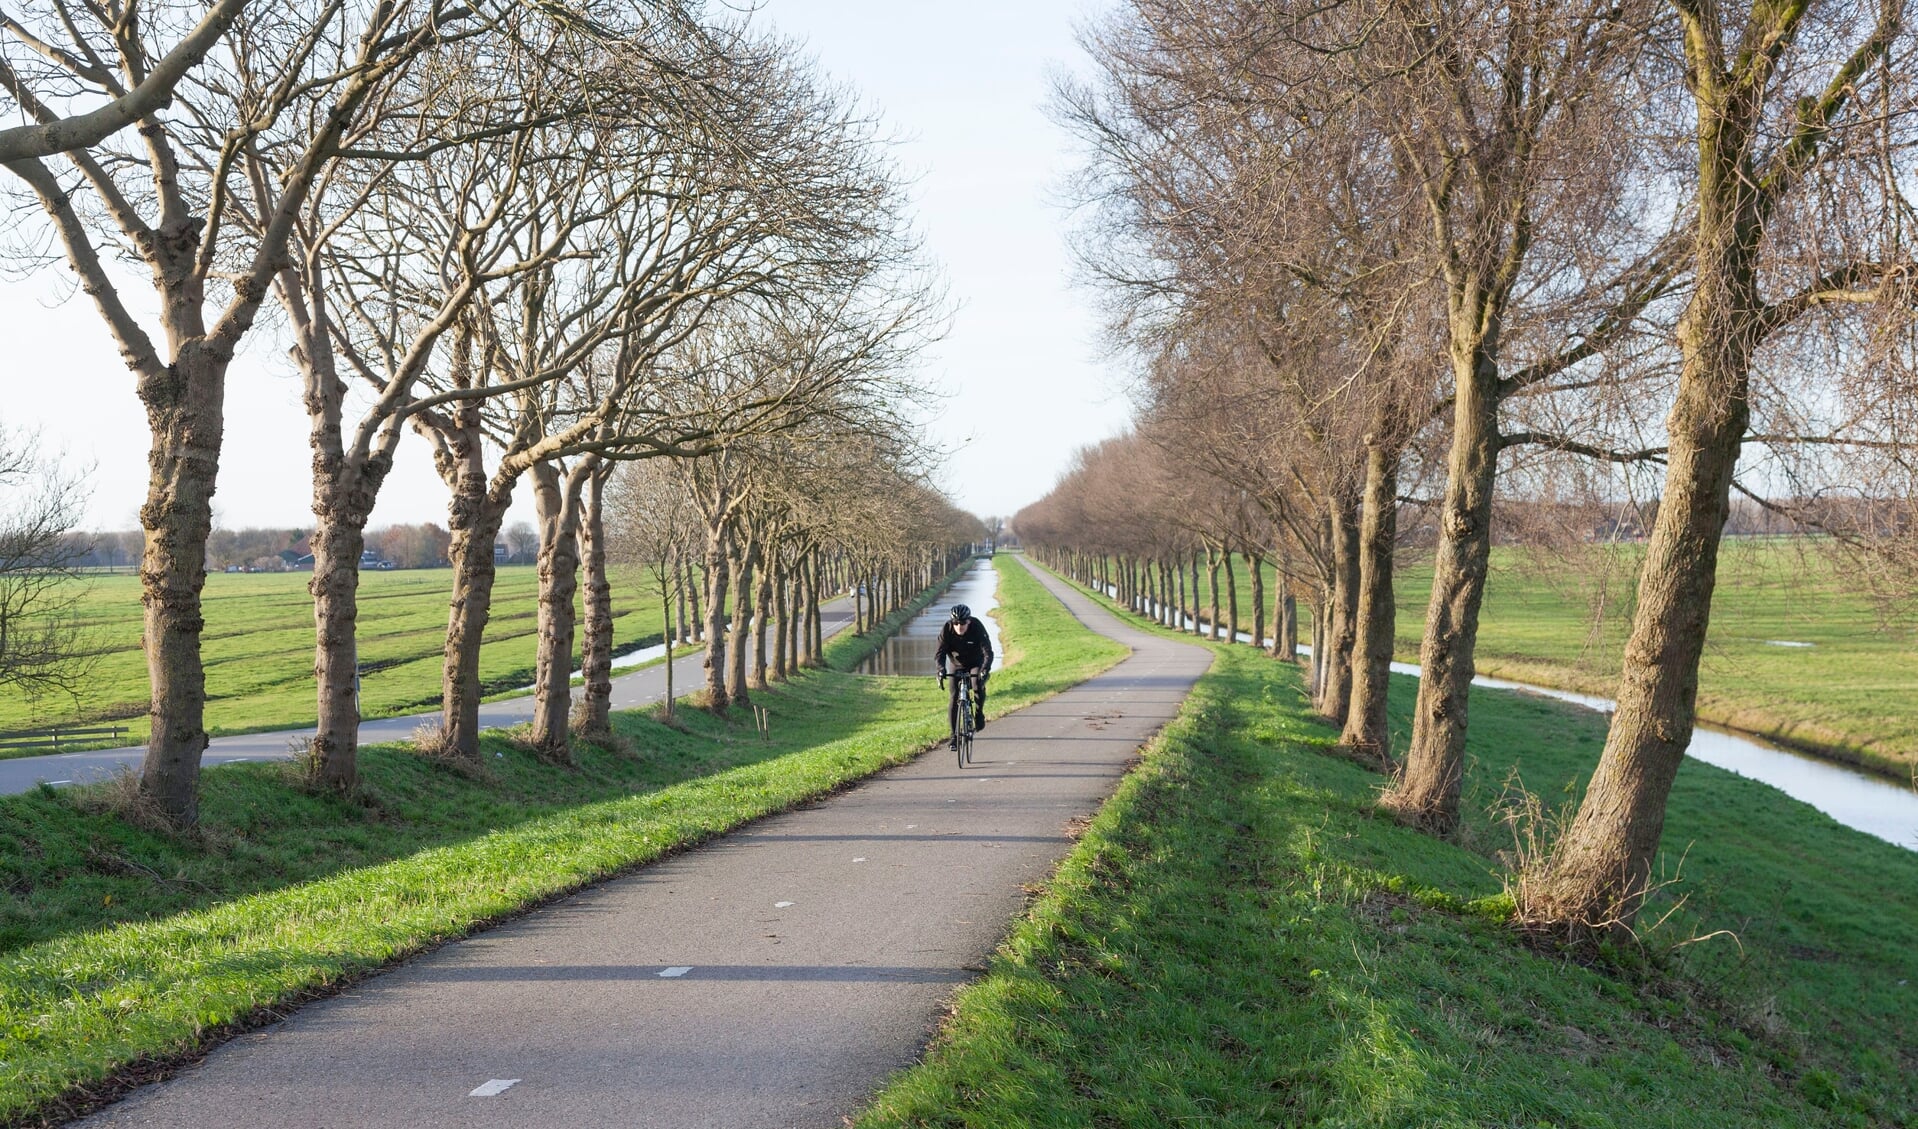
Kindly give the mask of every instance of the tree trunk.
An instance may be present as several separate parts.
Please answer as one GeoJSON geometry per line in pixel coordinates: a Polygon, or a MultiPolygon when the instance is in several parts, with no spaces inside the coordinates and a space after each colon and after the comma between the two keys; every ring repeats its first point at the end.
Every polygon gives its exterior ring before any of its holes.
{"type": "MultiPolygon", "coordinates": [[[[598,739],[611,735],[610,714],[612,654],[614,625],[610,584],[607,567],[603,504],[603,487],[613,464],[606,463],[595,469],[584,485],[579,526],[579,542],[584,582],[584,617],[581,646],[583,685],[581,736],[598,739]]],[[[670,606],[665,617],[665,638],[670,643],[672,622],[670,606]]]]}
{"type": "Polygon", "coordinates": [[[510,489],[503,500],[490,496],[483,473],[461,476],[449,507],[450,547],[453,581],[443,665],[441,744],[445,753],[472,760],[479,756],[480,650],[490,613],[490,599],[495,577],[494,545],[510,496],[510,489]]]}
{"type": "Polygon", "coordinates": [[[812,555],[807,571],[805,606],[806,624],[805,665],[815,667],[823,663],[822,581],[821,574],[823,566],[819,552],[815,551],[812,555]]]}
{"type": "Polygon", "coordinates": [[[789,670],[790,642],[794,638],[792,610],[797,607],[796,595],[793,591],[794,580],[790,569],[782,566],[773,587],[773,610],[775,625],[772,671],[773,678],[783,682],[788,678],[789,670]]]}
{"type": "Polygon", "coordinates": [[[1172,569],[1180,578],[1180,610],[1178,614],[1180,621],[1171,626],[1180,631],[1185,631],[1187,615],[1185,600],[1185,562],[1172,562],[1172,569]]]}
{"type": "MultiPolygon", "coordinates": [[[[674,590],[677,621],[678,642],[691,643],[689,627],[688,608],[688,591],[690,587],[690,563],[682,567],[676,559],[666,566],[674,573],[674,580],[671,586],[674,590]]],[[[692,617],[697,618],[696,604],[692,617]]],[[[667,620],[672,621],[673,617],[669,616],[667,620]]]]}
{"type": "Polygon", "coordinates": [[[865,600],[864,584],[855,575],[850,591],[850,598],[853,604],[854,616],[853,629],[855,634],[862,635],[866,633],[865,600]]]}
{"type": "Polygon", "coordinates": [[[1251,600],[1253,611],[1252,645],[1262,650],[1267,649],[1266,622],[1266,613],[1264,597],[1263,562],[1261,555],[1248,554],[1251,583],[1251,600]]]}
{"type": "Polygon", "coordinates": [[[553,465],[541,462],[532,469],[536,501],[541,523],[541,543],[538,559],[538,600],[535,693],[531,743],[542,757],[561,763],[571,763],[570,732],[572,653],[576,626],[575,600],[578,593],[579,551],[579,515],[583,486],[592,469],[583,465],[564,475],[553,465]]]}
{"type": "Polygon", "coordinates": [[[1296,662],[1298,657],[1298,627],[1296,598],[1290,591],[1288,579],[1280,573],[1280,605],[1277,611],[1278,623],[1277,654],[1280,659],[1289,662],[1296,662]]]}
{"type": "Polygon", "coordinates": [[[1676,329],[1682,362],[1679,393],[1667,421],[1670,449],[1666,480],[1642,567],[1632,631],[1624,652],[1617,701],[1606,744],[1578,810],[1540,877],[1520,884],[1521,913],[1582,931],[1630,926],[1650,886],[1670,791],[1694,732],[1699,662],[1706,642],[1716,569],[1734,474],[1750,417],[1749,368],[1768,312],[1755,276],[1763,206],[1743,158],[1751,123],[1715,109],[1700,91],[1700,193],[1694,293],[1676,329]]]}
{"type": "Polygon", "coordinates": [[[1239,637],[1239,621],[1236,570],[1234,563],[1234,551],[1228,546],[1221,553],[1226,584],[1227,623],[1226,638],[1227,642],[1237,642],[1239,637]]]}
{"type": "Polygon", "coordinates": [[[749,532],[744,550],[736,552],[729,563],[733,571],[732,587],[734,606],[730,620],[729,661],[730,703],[738,705],[751,704],[747,680],[748,650],[754,610],[752,604],[754,573],[759,549],[756,541],[749,532]]]}
{"type": "Polygon", "coordinates": [[[682,617],[685,613],[684,591],[680,573],[675,565],[663,565],[659,577],[664,623],[665,685],[661,708],[661,719],[671,722],[675,715],[674,656],[675,628],[684,629],[684,621],[675,622],[675,611],[682,617]]]}
{"type": "Polygon", "coordinates": [[[226,359],[210,354],[203,340],[184,344],[164,380],[142,378],[139,388],[152,435],[147,498],[139,513],[146,535],[141,567],[144,613],[143,638],[150,683],[150,734],[142,767],[141,792],[153,799],[171,822],[183,828],[197,823],[198,779],[202,754],[209,742],[204,725],[205,684],[200,645],[204,622],[200,598],[205,582],[205,555],[223,433],[223,400],[226,359]]]}
{"type": "Polygon", "coordinates": [[[1221,624],[1221,596],[1219,583],[1220,571],[1220,561],[1217,553],[1209,544],[1205,549],[1207,564],[1207,572],[1209,599],[1209,637],[1215,641],[1220,638],[1221,624]]]}
{"type": "Polygon", "coordinates": [[[760,570],[754,600],[753,633],[753,652],[751,686],[757,689],[769,689],[768,672],[768,635],[771,628],[772,605],[776,586],[773,566],[770,561],[760,570]]]}
{"type": "Polygon", "coordinates": [[[706,614],[703,624],[706,646],[705,661],[707,706],[714,710],[723,710],[730,700],[727,692],[725,612],[730,575],[727,529],[722,525],[709,526],[705,554],[705,569],[707,586],[706,614]]]}
{"type": "Polygon", "coordinates": [[[1439,834],[1449,834],[1457,825],[1467,729],[1470,685],[1475,673],[1475,643],[1491,545],[1491,513],[1499,448],[1497,370],[1493,358],[1483,350],[1455,359],[1454,433],[1441,509],[1432,588],[1420,651],[1421,670],[1411,741],[1399,783],[1381,801],[1403,820],[1439,834]]]}
{"type": "Polygon", "coordinates": [[[318,504],[322,489],[316,489],[316,525],[310,541],[313,555],[313,574],[307,586],[313,598],[316,635],[314,675],[317,689],[318,719],[311,750],[317,785],[339,791],[350,791],[357,783],[357,737],[361,713],[358,692],[356,635],[358,566],[364,546],[364,515],[352,515],[339,506],[318,504]]]}
{"type": "Polygon", "coordinates": [[[690,619],[681,620],[686,643],[704,642],[706,619],[701,610],[701,596],[702,586],[693,561],[689,559],[683,565],[684,578],[682,592],[689,606],[690,619]]]}
{"type": "Polygon", "coordinates": [[[1359,570],[1353,675],[1350,702],[1340,741],[1389,773],[1392,763],[1387,717],[1387,703],[1395,628],[1396,604],[1392,585],[1396,528],[1398,453],[1382,442],[1367,443],[1366,475],[1357,548],[1359,570]]]}
{"type": "Polygon", "coordinates": [[[1324,685],[1327,649],[1325,624],[1327,619],[1326,610],[1330,601],[1322,588],[1320,600],[1312,606],[1312,663],[1310,668],[1309,689],[1311,697],[1315,704],[1321,699],[1324,685]]]}
{"type": "Polygon", "coordinates": [[[309,746],[315,785],[337,791],[349,791],[357,785],[357,748],[361,709],[357,657],[357,589],[365,526],[391,464],[390,446],[380,445],[348,454],[342,420],[346,389],[337,374],[324,303],[299,301],[302,291],[295,280],[286,294],[295,311],[295,356],[305,379],[303,402],[308,414],[313,477],[311,509],[316,521],[310,539],[314,570],[307,587],[314,601],[315,639],[316,733],[309,746]]]}
{"type": "Polygon", "coordinates": [[[1331,554],[1333,567],[1323,668],[1324,674],[1319,710],[1331,724],[1343,727],[1349,710],[1353,673],[1352,667],[1357,630],[1359,571],[1359,523],[1356,504],[1338,497],[1331,523],[1331,554]]]}

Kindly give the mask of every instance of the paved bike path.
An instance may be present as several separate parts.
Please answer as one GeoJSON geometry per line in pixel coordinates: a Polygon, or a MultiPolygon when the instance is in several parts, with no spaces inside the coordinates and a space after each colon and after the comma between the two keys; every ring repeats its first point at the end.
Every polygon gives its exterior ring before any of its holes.
{"type": "Polygon", "coordinates": [[[1174,714],[1211,657],[1204,649],[1135,631],[1052,577],[1034,572],[1086,624],[1135,648],[1131,659],[1063,694],[990,723],[965,771],[940,749],[809,808],[759,821],[719,840],[428,955],[213,1051],[207,1060],[90,1118],[85,1125],[202,1127],[539,1126],[705,1127],[838,1126],[894,1071],[915,1061],[937,1020],[941,1001],[977,971],[1022,906],[1022,887],[1045,879],[1072,844],[1068,824],[1098,809],[1140,746],[1174,714]]]}
{"type": "MultiPolygon", "coordinates": [[[[138,771],[145,755],[144,745],[111,749],[0,760],[0,795],[22,793],[43,782],[60,784],[89,783],[107,779],[123,769],[138,771]]],[[[202,758],[202,768],[237,762],[291,759],[293,742],[315,735],[315,727],[296,728],[213,738],[202,758]]],[[[630,709],[661,700],[665,692],[665,663],[613,677],[611,708],[630,709]]],[[[434,711],[361,722],[358,741],[364,745],[410,740],[418,726],[439,723],[441,713],[434,711]]],[[[503,728],[532,721],[535,699],[530,695],[480,704],[479,721],[482,729],[503,728]]],[[[681,647],[673,664],[676,697],[702,688],[704,645],[681,647]]],[[[853,624],[851,599],[842,596],[821,605],[821,630],[826,639],[853,624]]],[[[572,691],[577,702],[581,688],[572,691]]]]}

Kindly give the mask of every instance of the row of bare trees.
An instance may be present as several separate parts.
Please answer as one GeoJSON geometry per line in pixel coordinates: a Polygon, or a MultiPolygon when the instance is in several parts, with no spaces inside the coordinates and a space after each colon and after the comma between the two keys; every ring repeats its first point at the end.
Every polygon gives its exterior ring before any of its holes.
{"type": "Polygon", "coordinates": [[[1051,498],[1015,519],[1020,536],[1055,553],[1138,562],[1162,594],[1177,562],[1234,548],[1272,559],[1313,605],[1315,700],[1350,745],[1395,774],[1382,802],[1397,817],[1441,835],[1457,826],[1476,635],[1499,492],[1525,497],[1657,495],[1610,738],[1577,812],[1552,854],[1519,879],[1523,915],[1575,931],[1629,923],[1653,876],[1667,793],[1689,743],[1718,552],[1732,497],[1817,499],[1846,491],[1873,504],[1800,512],[1891,571],[1909,556],[1917,317],[1913,247],[1917,40],[1903,0],[1828,0],[1799,4],[1658,0],[1621,4],[1132,0],[1083,34],[1096,74],[1058,91],[1058,115],[1084,142],[1082,257],[1107,298],[1114,339],[1138,358],[1136,432],[1089,453],[1051,498]],[[1395,613],[1391,577],[1401,518],[1429,530],[1435,569],[1419,653],[1422,671],[1410,748],[1391,750],[1383,713],[1395,613]]]}
{"type": "MultiPolygon", "coordinates": [[[[826,593],[849,591],[856,630],[862,633],[958,568],[984,528],[925,482],[918,453],[907,444],[875,438],[905,431],[834,426],[815,420],[790,431],[732,445],[710,458],[632,463],[614,474],[609,490],[609,534],[603,542],[615,558],[646,567],[665,619],[669,658],[673,641],[703,642],[705,681],[699,700],[713,708],[750,704],[752,693],[822,660],[825,636],[820,611],[826,593]]],[[[610,688],[589,646],[582,725],[604,727],[610,688]]],[[[674,697],[668,663],[667,711],[674,697]]],[[[589,616],[601,605],[589,591],[589,616]]]]}
{"type": "Polygon", "coordinates": [[[568,755],[575,596],[586,569],[588,671],[609,652],[602,497],[616,466],[657,458],[683,468],[717,466],[781,435],[835,436],[892,423],[884,406],[918,395],[898,374],[938,322],[938,300],[903,217],[903,196],[873,122],[791,44],[689,0],[580,0],[544,5],[408,0],[220,4],[207,13],[119,1],[38,0],[0,25],[0,93],[33,127],[0,132],[18,256],[67,271],[93,302],[132,372],[153,433],[141,568],[152,726],[140,787],[178,824],[194,823],[204,730],[200,596],[218,478],[228,369],[239,347],[262,332],[284,334],[309,420],[318,731],[310,755],[322,784],[349,789],[357,775],[357,586],[366,525],[407,432],[427,443],[449,493],[446,554],[453,568],[437,747],[455,758],[478,755],[479,647],[490,613],[495,541],[519,483],[530,483],[538,514],[540,598],[536,746],[553,757],[568,755]]]}

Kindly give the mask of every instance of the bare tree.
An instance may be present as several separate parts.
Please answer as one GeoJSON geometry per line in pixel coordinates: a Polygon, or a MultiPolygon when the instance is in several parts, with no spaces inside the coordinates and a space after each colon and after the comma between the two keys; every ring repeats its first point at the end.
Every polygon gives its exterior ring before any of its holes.
{"type": "Polygon", "coordinates": [[[0,426],[0,687],[34,700],[58,693],[75,698],[89,667],[84,651],[81,628],[74,612],[85,586],[75,573],[89,545],[70,536],[80,519],[85,496],[82,476],[66,472],[40,451],[37,437],[0,426]]]}
{"type": "MultiPolygon", "coordinates": [[[[313,460],[313,579],[318,726],[310,748],[321,784],[349,789],[356,779],[358,727],[356,597],[363,533],[410,417],[493,389],[443,391],[433,396],[423,387],[437,348],[477,296],[578,250],[571,235],[619,201],[590,189],[604,175],[596,145],[578,143],[590,109],[578,91],[604,41],[537,10],[508,14],[483,38],[446,46],[391,85],[320,177],[293,229],[293,251],[273,282],[295,342],[292,354],[303,374],[313,460]],[[371,403],[352,421],[348,381],[370,394],[371,403]]],[[[280,175],[279,154],[256,147],[246,157],[256,180],[280,175]]],[[[622,47],[636,58],[658,53],[656,45],[627,39],[622,47]]]]}
{"type": "Polygon", "coordinates": [[[1545,866],[1521,882],[1521,912],[1537,921],[1579,931],[1629,925],[1651,882],[1671,786],[1693,734],[1699,662],[1707,633],[1718,554],[1739,456],[1751,435],[1753,369],[1765,347],[1805,326],[1819,332],[1906,336],[1914,322],[1908,167],[1901,177],[1894,162],[1909,149],[1918,95],[1911,78],[1914,38],[1902,0],[1873,3],[1739,4],[1672,0],[1677,23],[1667,33],[1683,42],[1685,101],[1689,101],[1697,203],[1692,240],[1692,290],[1674,336],[1683,363],[1677,397],[1667,422],[1670,446],[1666,484],[1645,556],[1615,712],[1604,751],[1576,815],[1545,866]]]}
{"type": "MultiPolygon", "coordinates": [[[[178,825],[196,822],[199,758],[206,745],[200,597],[224,423],[224,379],[235,350],[252,327],[309,192],[371,99],[413,60],[479,21],[473,6],[421,1],[375,5],[291,4],[246,9],[235,21],[218,67],[206,59],[173,86],[180,113],[166,117],[156,107],[142,117],[136,140],[66,150],[58,157],[21,156],[6,166],[36,205],[133,372],[152,434],[149,490],[141,514],[148,535],[141,569],[152,724],[141,786],[178,825]],[[157,300],[157,326],[144,325],[109,261],[122,256],[147,268],[157,300]],[[244,176],[243,154],[262,146],[285,146],[284,178],[264,182],[244,176]]],[[[54,102],[86,93],[118,99],[122,76],[143,76],[154,66],[156,29],[137,18],[144,8],[57,4],[32,29],[10,23],[7,32],[48,45],[41,74],[16,76],[8,93],[31,117],[48,121],[54,102]]]]}
{"type": "MultiPolygon", "coordinates": [[[[612,557],[647,569],[663,615],[666,662],[666,689],[661,708],[662,717],[672,719],[675,708],[674,673],[672,669],[676,608],[684,575],[680,566],[696,552],[698,532],[679,478],[665,461],[652,460],[618,466],[611,478],[605,504],[612,514],[605,542],[612,557]]],[[[593,693],[594,681],[590,670],[587,679],[587,716],[581,728],[588,735],[609,722],[593,693]]]]}

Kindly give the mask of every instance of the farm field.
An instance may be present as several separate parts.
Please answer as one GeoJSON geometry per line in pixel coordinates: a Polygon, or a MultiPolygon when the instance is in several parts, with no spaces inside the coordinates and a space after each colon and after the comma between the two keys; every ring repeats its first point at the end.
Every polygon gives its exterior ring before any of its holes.
{"type": "MultiPolygon", "coordinates": [[[[253,574],[209,574],[204,595],[208,730],[214,735],[311,724],[314,717],[313,661],[314,631],[307,573],[253,574]]],[[[367,573],[361,577],[359,627],[363,714],[371,719],[433,708],[438,702],[451,570],[434,569],[367,573]]],[[[147,737],[147,677],[141,643],[142,609],[137,575],[91,576],[80,612],[98,655],[79,702],[59,697],[38,702],[0,695],[0,731],[78,722],[122,724],[131,730],[125,743],[139,743],[147,737]]],[[[536,567],[501,566],[482,652],[481,675],[488,694],[513,690],[532,681],[536,643],[536,567]]],[[[655,598],[648,596],[640,569],[615,570],[612,576],[616,647],[659,641],[663,620],[655,598]]]]}
{"type": "MultiPolygon", "coordinates": [[[[1846,588],[1840,567],[1803,541],[1734,539],[1724,545],[1707,649],[1700,673],[1700,719],[1802,746],[1903,779],[1918,771],[1918,624],[1884,623],[1872,601],[1846,588]]],[[[1622,545],[1608,550],[1592,547],[1575,562],[1546,562],[1515,546],[1495,549],[1478,638],[1477,665],[1481,674],[1613,697],[1631,615],[1641,545],[1622,545]]],[[[1430,562],[1407,550],[1397,571],[1397,658],[1416,663],[1431,580],[1430,562]]],[[[1250,586],[1240,567],[1240,628],[1251,627],[1250,586]]]]}

